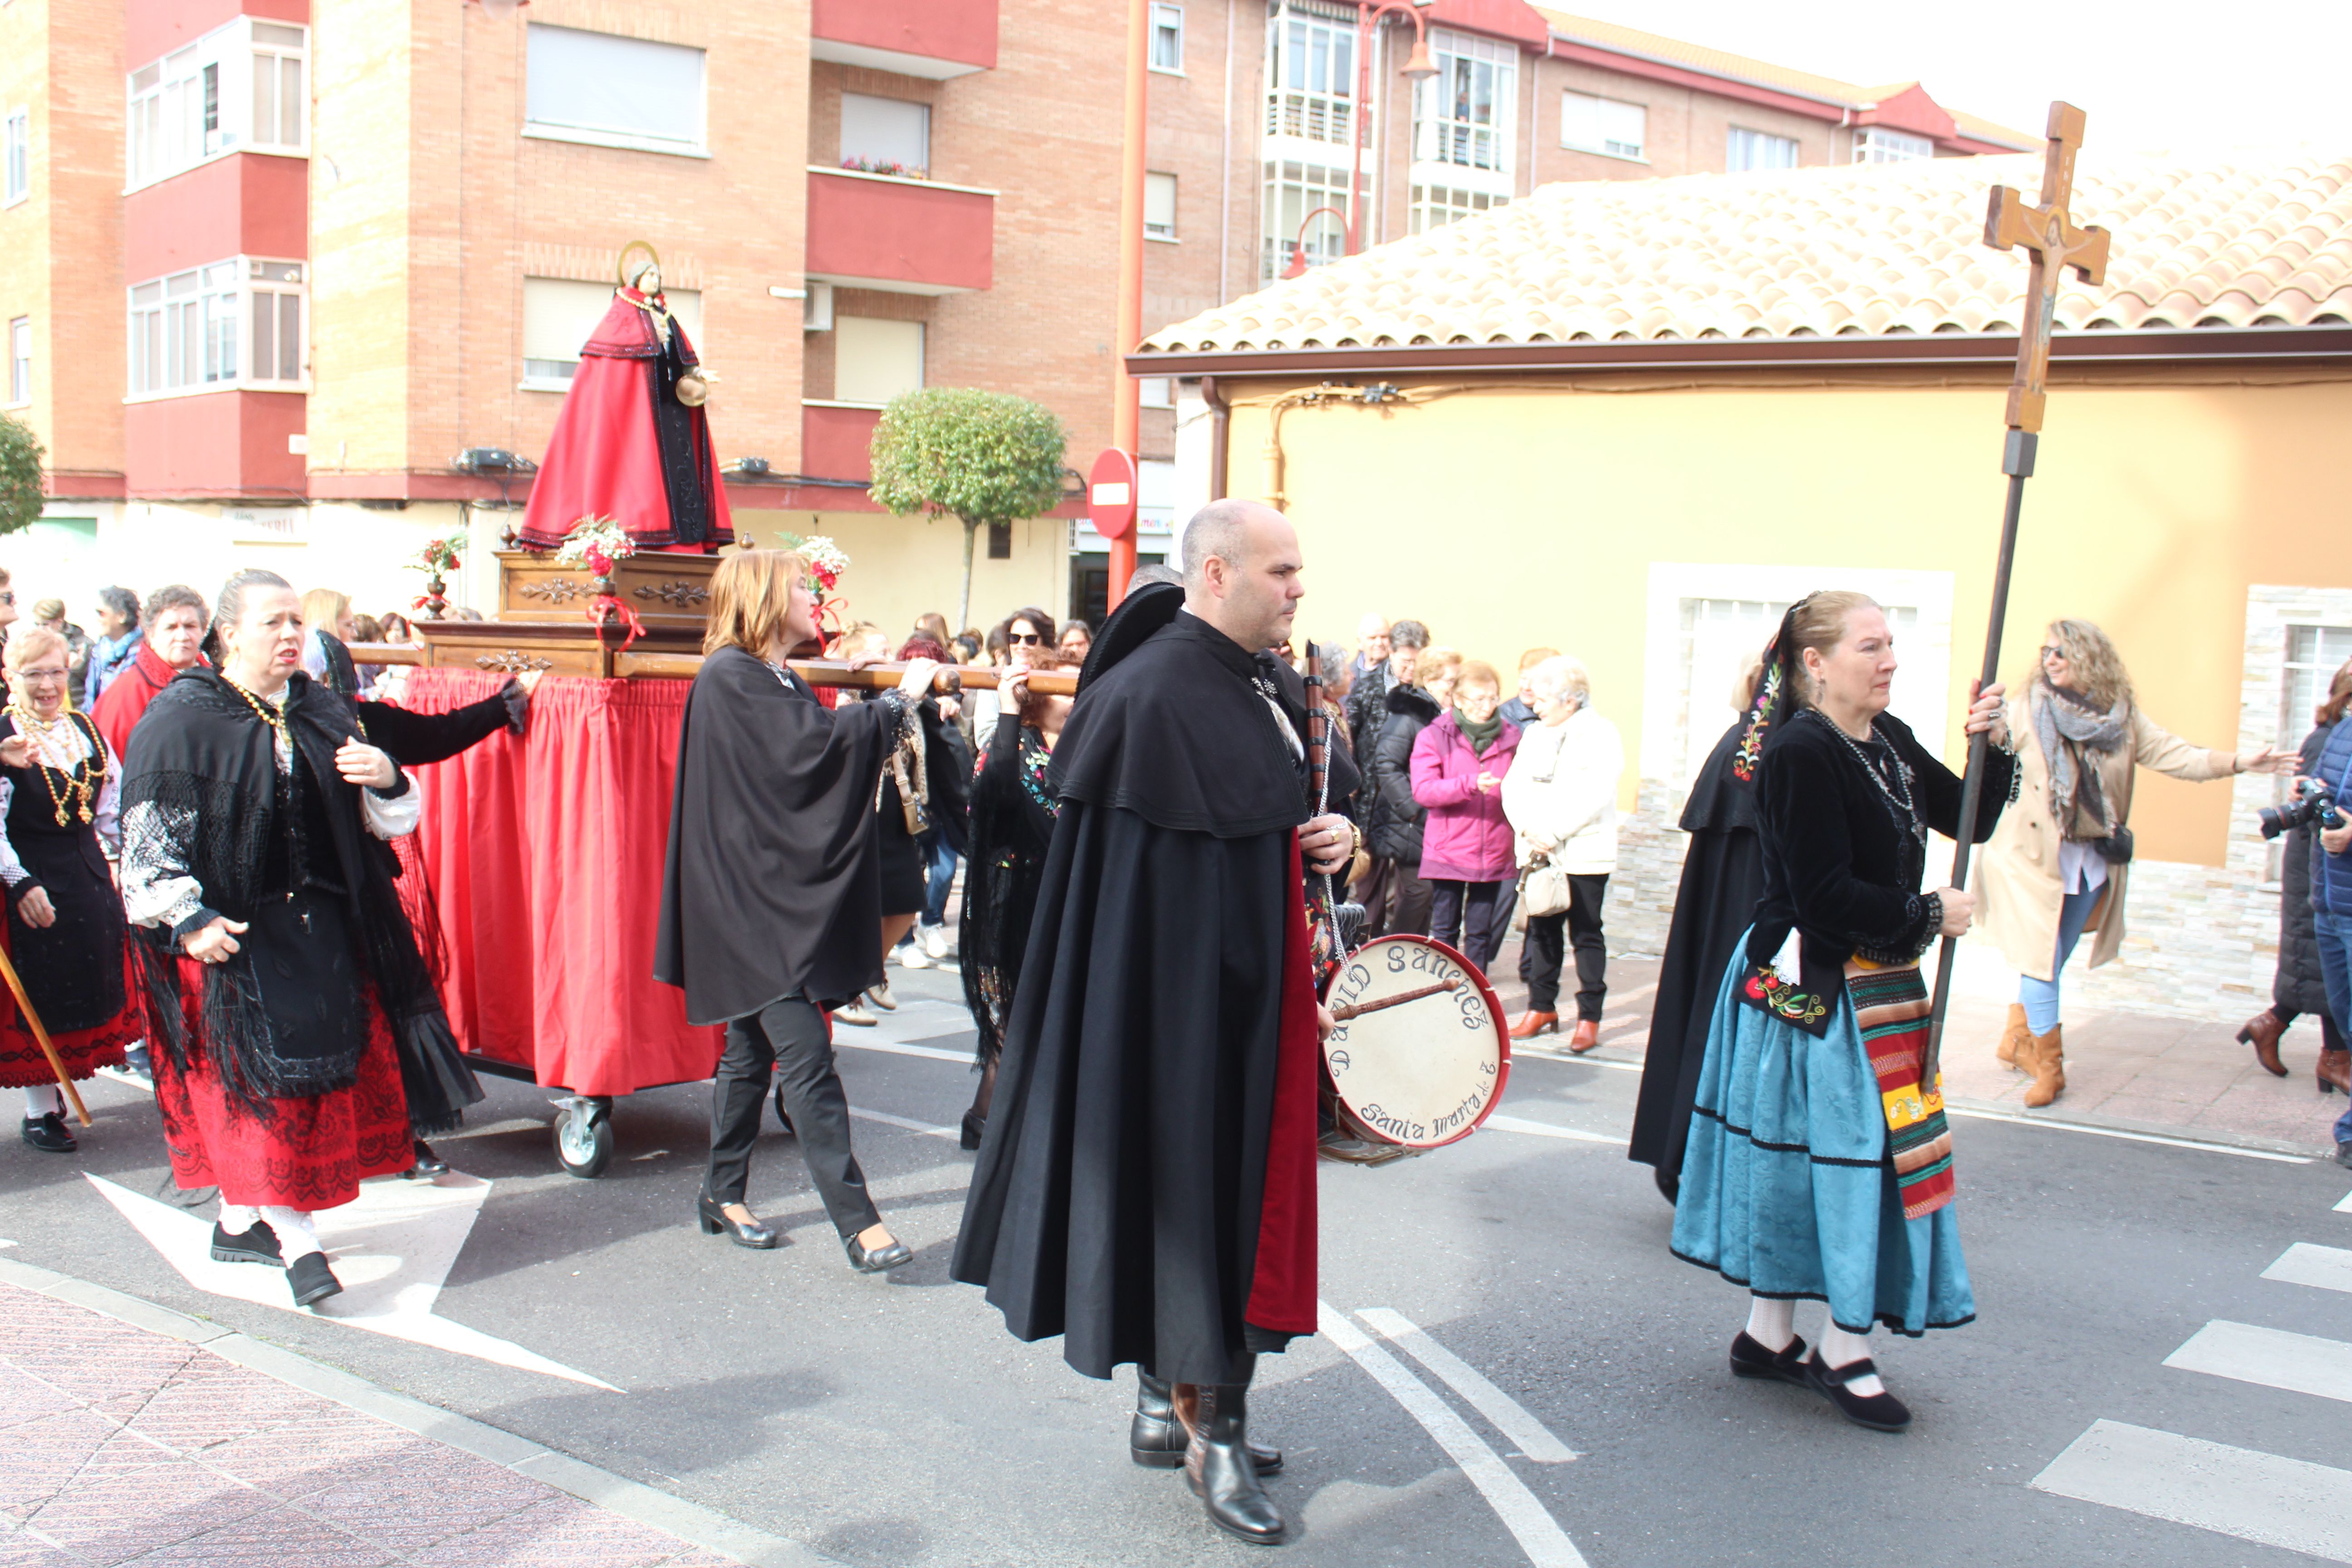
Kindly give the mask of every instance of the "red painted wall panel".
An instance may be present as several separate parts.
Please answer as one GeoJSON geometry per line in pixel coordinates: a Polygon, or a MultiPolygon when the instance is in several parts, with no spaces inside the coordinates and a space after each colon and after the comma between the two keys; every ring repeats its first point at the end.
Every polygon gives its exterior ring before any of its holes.
{"type": "Polygon", "coordinates": [[[803,416],[803,472],[811,478],[870,480],[870,441],[880,416],[880,410],[804,405],[803,416]]]}
{"type": "Polygon", "coordinates": [[[240,152],[131,193],[124,200],[125,279],[133,284],[173,271],[241,254],[299,259],[308,257],[308,161],[300,159],[240,152]]]}
{"type": "Polygon", "coordinates": [[[810,34],[814,37],[992,68],[997,62],[998,0],[813,0],[810,34]]]}
{"type": "Polygon", "coordinates": [[[127,0],[124,8],[125,70],[134,70],[244,15],[301,25],[309,23],[309,0],[127,0]]]}
{"type": "MultiPolygon", "coordinates": [[[[1424,13],[1425,22],[1454,26],[1515,40],[1540,51],[1550,33],[1547,20],[1524,0],[1436,0],[1424,13]]],[[[1410,47],[1410,23],[1391,26],[1400,47],[1410,47]]]]}
{"type": "Polygon", "coordinates": [[[993,196],[914,183],[815,172],[809,175],[806,268],[810,274],[884,279],[963,289],[987,289],[992,282],[993,196]]]}
{"type": "Polygon", "coordinates": [[[297,394],[234,390],[131,404],[125,407],[126,493],[131,498],[241,500],[266,505],[291,504],[307,496],[304,457],[288,451],[288,437],[306,429],[306,396],[297,394]]]}

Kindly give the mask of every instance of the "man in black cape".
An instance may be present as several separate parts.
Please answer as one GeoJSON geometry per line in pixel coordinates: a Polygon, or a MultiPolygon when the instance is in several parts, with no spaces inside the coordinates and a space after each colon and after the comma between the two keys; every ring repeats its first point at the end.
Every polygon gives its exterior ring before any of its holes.
{"type": "MultiPolygon", "coordinates": [[[[1278,511],[1251,502],[1216,501],[1195,516],[1184,534],[1185,586],[1154,585],[1131,594],[1096,639],[1050,770],[1061,805],[951,1273],[982,1286],[1020,1340],[1063,1335],[1067,1363],[1090,1377],[1135,1362],[1143,1385],[1129,1445],[1139,1464],[1183,1467],[1219,1527],[1253,1542],[1279,1542],[1286,1525],[1259,1482],[1280,1458],[1246,1441],[1245,1394],[1256,1358],[1317,1326],[1315,1170],[1320,1036],[1331,1023],[1318,1003],[1302,869],[1335,873],[1350,861],[1358,836],[1343,815],[1314,815],[1307,790],[1304,683],[1267,650],[1286,641],[1302,588],[1297,535],[1278,511]]],[[[1355,789],[1354,766],[1333,747],[1328,799],[1344,801],[1355,789]]]]}
{"type": "Polygon", "coordinates": [[[1752,697],[1748,710],[1723,734],[1694,782],[1678,826],[1690,836],[1659,976],[1629,1149],[1629,1159],[1654,1167],[1656,1185],[1671,1202],[1675,1196],[1707,1037],[1717,1000],[1733,952],[1751,923],[1763,889],[1763,869],[1754,777],[1768,717],[1758,710],[1770,699],[1752,697]]]}

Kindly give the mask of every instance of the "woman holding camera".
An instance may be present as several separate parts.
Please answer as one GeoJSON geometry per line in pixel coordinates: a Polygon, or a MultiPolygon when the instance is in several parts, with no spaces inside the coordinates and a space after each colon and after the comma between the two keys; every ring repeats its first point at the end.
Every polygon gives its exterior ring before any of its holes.
{"type": "Polygon", "coordinates": [[[2027,685],[2024,721],[2019,726],[2022,791],[2016,809],[2006,813],[1985,852],[1982,868],[1983,930],[2021,973],[2019,996],[1996,1054],[2000,1061],[2033,1077],[2023,1100],[2030,1108],[2052,1104],[2064,1089],[2059,976],[2084,932],[2097,932],[2089,964],[2097,968],[2117,956],[2125,931],[2125,898],[2133,847],[2128,821],[2137,767],[2146,767],[2184,780],[2205,781],[2252,772],[2278,772],[2282,762],[2269,746],[2243,755],[2195,746],[2162,730],[2137,707],[2127,673],[2113,644],[2093,622],[2068,618],[2051,623],[2039,653],[2039,670],[2027,685]]]}

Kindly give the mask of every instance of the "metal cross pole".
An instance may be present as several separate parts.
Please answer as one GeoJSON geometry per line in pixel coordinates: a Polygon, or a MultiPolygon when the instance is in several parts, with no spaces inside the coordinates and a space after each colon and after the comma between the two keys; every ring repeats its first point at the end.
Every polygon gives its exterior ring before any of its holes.
{"type": "MultiPolygon", "coordinates": [[[[1979,690],[1996,682],[2025,481],[2032,476],[2046,404],[2046,378],[2056,302],[2065,269],[2072,268],[2084,283],[2095,286],[2103,281],[2112,237],[2102,227],[2075,226],[2068,213],[2075,163],[2087,122],[2084,111],[2060,100],[2050,107],[2041,206],[2029,206],[2011,187],[1996,187],[1991,191],[1984,242],[1999,250],[2025,247],[2030,258],[2015,373],[2010,391],[2002,467],[2008,484],[1979,690]]],[[[1969,738],[1950,886],[1965,889],[1988,757],[1989,736],[1980,732],[1969,738]]],[[[1922,1089],[1933,1090],[1938,1082],[1942,1035],[1958,940],[1948,936],[1942,942],[1921,1076],[1922,1089]]]]}

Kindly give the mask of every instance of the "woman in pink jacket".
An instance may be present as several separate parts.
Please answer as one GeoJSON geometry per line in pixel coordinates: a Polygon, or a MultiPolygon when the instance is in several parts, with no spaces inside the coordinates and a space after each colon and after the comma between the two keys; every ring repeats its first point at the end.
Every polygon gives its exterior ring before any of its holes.
{"type": "Polygon", "coordinates": [[[1410,769],[1413,797],[1426,809],[1421,875],[1433,889],[1431,937],[1457,948],[1482,972],[1489,968],[1503,942],[1512,912],[1516,860],[1514,834],[1503,810],[1501,786],[1518,745],[1520,731],[1497,714],[1502,689],[1494,667],[1475,661],[1464,664],[1455,681],[1454,706],[1423,729],[1414,743],[1410,769]]]}

